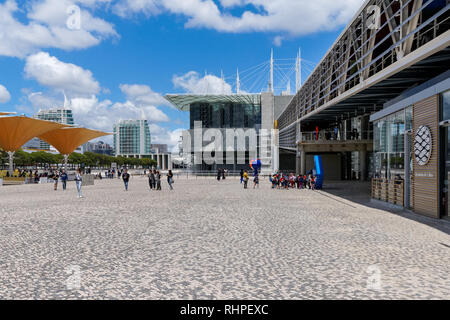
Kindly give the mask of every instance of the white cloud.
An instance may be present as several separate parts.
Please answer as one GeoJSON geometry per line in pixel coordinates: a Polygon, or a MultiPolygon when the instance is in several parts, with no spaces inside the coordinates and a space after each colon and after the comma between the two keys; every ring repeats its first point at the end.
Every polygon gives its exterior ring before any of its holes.
{"type": "Polygon", "coordinates": [[[9,91],[4,86],[0,84],[0,103],[5,103],[10,101],[11,97],[9,91]]]}
{"type": "Polygon", "coordinates": [[[278,47],[280,47],[281,46],[283,41],[283,37],[281,36],[276,36],[273,40],[273,44],[278,47]]]}
{"type": "Polygon", "coordinates": [[[185,129],[179,129],[171,130],[162,127],[156,124],[150,124],[150,130],[152,138],[152,143],[159,144],[167,144],[168,146],[169,152],[178,152],[178,143],[182,134],[185,129]]]}
{"type": "Polygon", "coordinates": [[[302,35],[320,31],[332,30],[348,22],[364,0],[298,0],[294,1],[290,0],[220,0],[220,7],[212,0],[121,0],[115,7],[121,16],[129,16],[141,12],[147,15],[155,15],[165,12],[181,15],[187,18],[186,27],[191,28],[208,28],[223,32],[284,32],[294,35],[302,35]],[[235,15],[229,10],[230,8],[243,10],[242,14],[235,15]]]}
{"type": "Polygon", "coordinates": [[[220,78],[213,75],[206,75],[202,78],[196,71],[191,71],[181,76],[174,76],[172,80],[175,87],[177,88],[179,87],[185,90],[186,92],[196,94],[232,94],[232,89],[230,85],[220,78]]]}
{"type": "MultiPolygon", "coordinates": [[[[163,122],[168,122],[170,119],[165,113],[156,107],[150,105],[142,106],[138,106],[134,103],[130,101],[115,103],[109,100],[99,100],[95,94],[89,97],[83,96],[77,96],[69,97],[69,108],[73,110],[74,118],[76,124],[90,128],[109,132],[112,131],[113,124],[120,120],[131,119],[140,119],[143,117],[153,124],[163,122]]],[[[28,102],[32,106],[31,110],[25,106],[26,101],[22,101],[21,110],[35,113],[40,109],[46,109],[64,106],[64,100],[61,94],[57,95],[53,94],[47,94],[40,92],[31,92],[28,90],[23,90],[28,102]]]]}
{"type": "Polygon", "coordinates": [[[64,105],[63,104],[60,100],[55,97],[49,96],[46,95],[41,92],[28,92],[27,95],[28,100],[31,102],[34,111],[35,110],[36,111],[40,109],[46,109],[58,107],[62,107],[64,105]]]}
{"type": "Polygon", "coordinates": [[[110,132],[112,130],[113,124],[120,120],[133,119],[140,119],[144,116],[150,123],[163,122],[169,121],[167,115],[156,107],[152,106],[139,107],[129,101],[122,103],[120,102],[114,103],[108,100],[99,101],[95,95],[89,98],[79,97],[71,99],[71,108],[74,114],[75,120],[78,124],[91,128],[110,132]]]}
{"type": "Polygon", "coordinates": [[[0,55],[2,55],[22,58],[43,48],[57,48],[67,50],[83,49],[97,45],[104,39],[110,37],[118,37],[113,25],[99,18],[93,17],[89,11],[83,8],[94,7],[99,4],[111,2],[108,0],[36,0],[22,9],[26,12],[27,21],[22,22],[15,16],[20,10],[15,0],[6,0],[6,2],[0,4],[0,55]],[[79,6],[80,10],[79,28],[69,28],[67,23],[72,15],[67,9],[74,5],[79,6]]]}
{"type": "Polygon", "coordinates": [[[62,62],[56,58],[51,56],[47,53],[43,52],[39,52],[26,58],[25,72],[26,76],[37,80],[39,84],[58,90],[66,91],[66,93],[83,94],[87,95],[96,94],[100,91],[100,85],[93,77],[91,72],[73,64],[62,62]]]}
{"type": "Polygon", "coordinates": [[[120,87],[121,91],[126,95],[127,99],[133,102],[138,106],[149,105],[168,105],[168,102],[163,98],[161,94],[153,91],[150,87],[146,85],[132,84],[121,84],[120,87]]]}
{"type": "Polygon", "coordinates": [[[349,21],[364,0],[232,0],[55,0],[34,0],[20,8],[15,0],[7,0],[0,4],[0,55],[24,58],[28,55],[47,48],[56,48],[66,50],[79,50],[95,46],[105,39],[119,37],[112,23],[93,15],[98,9],[104,13],[110,10],[121,17],[133,17],[137,14],[148,16],[164,14],[174,14],[186,18],[185,28],[204,28],[233,33],[246,32],[276,32],[297,36],[322,31],[333,30],[349,21]],[[69,10],[73,6],[80,8],[79,20],[77,14],[69,10]],[[80,21],[76,28],[70,27],[70,21],[80,21]]]}
{"type": "Polygon", "coordinates": [[[160,0],[122,0],[117,3],[113,8],[113,12],[121,17],[125,17],[133,15],[136,13],[142,13],[148,16],[155,15],[161,13],[161,9],[159,4],[160,0]]]}
{"type": "Polygon", "coordinates": [[[139,119],[143,117],[149,121],[153,123],[158,122],[168,122],[169,120],[168,116],[162,111],[156,107],[151,105],[145,106],[136,106],[132,101],[127,101],[124,103],[116,103],[111,107],[112,114],[123,119],[139,119]]]}

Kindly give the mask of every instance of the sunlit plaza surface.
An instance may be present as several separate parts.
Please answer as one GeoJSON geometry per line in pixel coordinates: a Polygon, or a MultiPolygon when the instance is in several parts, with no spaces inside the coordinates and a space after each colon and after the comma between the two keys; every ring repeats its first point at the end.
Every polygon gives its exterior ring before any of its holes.
{"type": "Polygon", "coordinates": [[[175,191],[169,191],[165,182],[162,191],[150,191],[146,178],[133,177],[127,193],[119,179],[96,181],[95,185],[83,188],[84,198],[78,200],[74,183],[69,183],[67,191],[53,191],[53,185],[3,186],[0,190],[0,299],[317,299],[385,298],[389,299],[450,298],[450,223],[434,220],[401,211],[386,211],[369,203],[364,195],[368,186],[360,183],[328,184],[328,191],[271,190],[268,181],[262,181],[260,189],[244,189],[234,177],[218,183],[215,179],[176,178],[175,191]]]}

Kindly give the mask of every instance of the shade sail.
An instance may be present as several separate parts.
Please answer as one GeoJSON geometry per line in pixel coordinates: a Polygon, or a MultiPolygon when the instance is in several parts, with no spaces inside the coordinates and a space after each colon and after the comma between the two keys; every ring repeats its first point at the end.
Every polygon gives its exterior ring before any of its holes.
{"type": "Polygon", "coordinates": [[[8,115],[13,114],[12,112],[0,112],[0,116],[8,115]]]}
{"type": "Polygon", "coordinates": [[[11,117],[0,117],[0,146],[4,151],[8,151],[14,152],[18,150],[29,140],[46,132],[67,126],[59,123],[20,116],[15,116],[11,117]]]}
{"type": "Polygon", "coordinates": [[[77,128],[70,127],[66,128],[63,128],[50,131],[40,135],[37,137],[45,141],[57,149],[61,154],[68,155],[75,151],[75,149],[89,141],[96,138],[107,135],[110,135],[110,133],[103,132],[84,128],[77,128]]]}

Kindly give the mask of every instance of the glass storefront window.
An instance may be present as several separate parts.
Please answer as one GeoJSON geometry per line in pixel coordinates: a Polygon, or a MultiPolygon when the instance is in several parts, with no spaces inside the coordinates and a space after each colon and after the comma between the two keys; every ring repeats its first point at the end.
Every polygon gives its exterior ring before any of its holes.
{"type": "Polygon", "coordinates": [[[374,150],[375,154],[374,158],[375,166],[375,177],[394,179],[397,175],[404,176],[404,148],[405,130],[408,130],[412,128],[412,108],[409,107],[405,109],[379,120],[374,123],[374,150]]]}
{"type": "MultiPolygon", "coordinates": [[[[441,162],[441,181],[442,185],[441,190],[441,196],[443,200],[443,213],[444,217],[450,217],[450,194],[449,190],[450,172],[450,127],[444,126],[441,130],[443,146],[443,151],[441,154],[445,162],[441,162]]],[[[443,121],[450,120],[450,90],[441,94],[441,115],[440,120],[443,121]]]]}
{"type": "Polygon", "coordinates": [[[449,91],[442,93],[442,116],[441,121],[450,120],[450,91],[449,91]]]}

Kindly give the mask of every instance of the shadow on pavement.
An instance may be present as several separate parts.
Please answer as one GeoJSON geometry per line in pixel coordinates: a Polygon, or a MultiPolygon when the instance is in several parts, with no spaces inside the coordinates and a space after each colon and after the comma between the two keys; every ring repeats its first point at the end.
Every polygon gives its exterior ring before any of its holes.
{"type": "Polygon", "coordinates": [[[357,204],[376,209],[387,211],[407,219],[421,223],[450,235],[450,221],[441,219],[435,219],[423,216],[402,208],[396,208],[380,202],[371,202],[370,191],[370,182],[350,181],[334,181],[326,182],[325,180],[324,185],[323,192],[332,196],[338,197],[357,204]]]}

